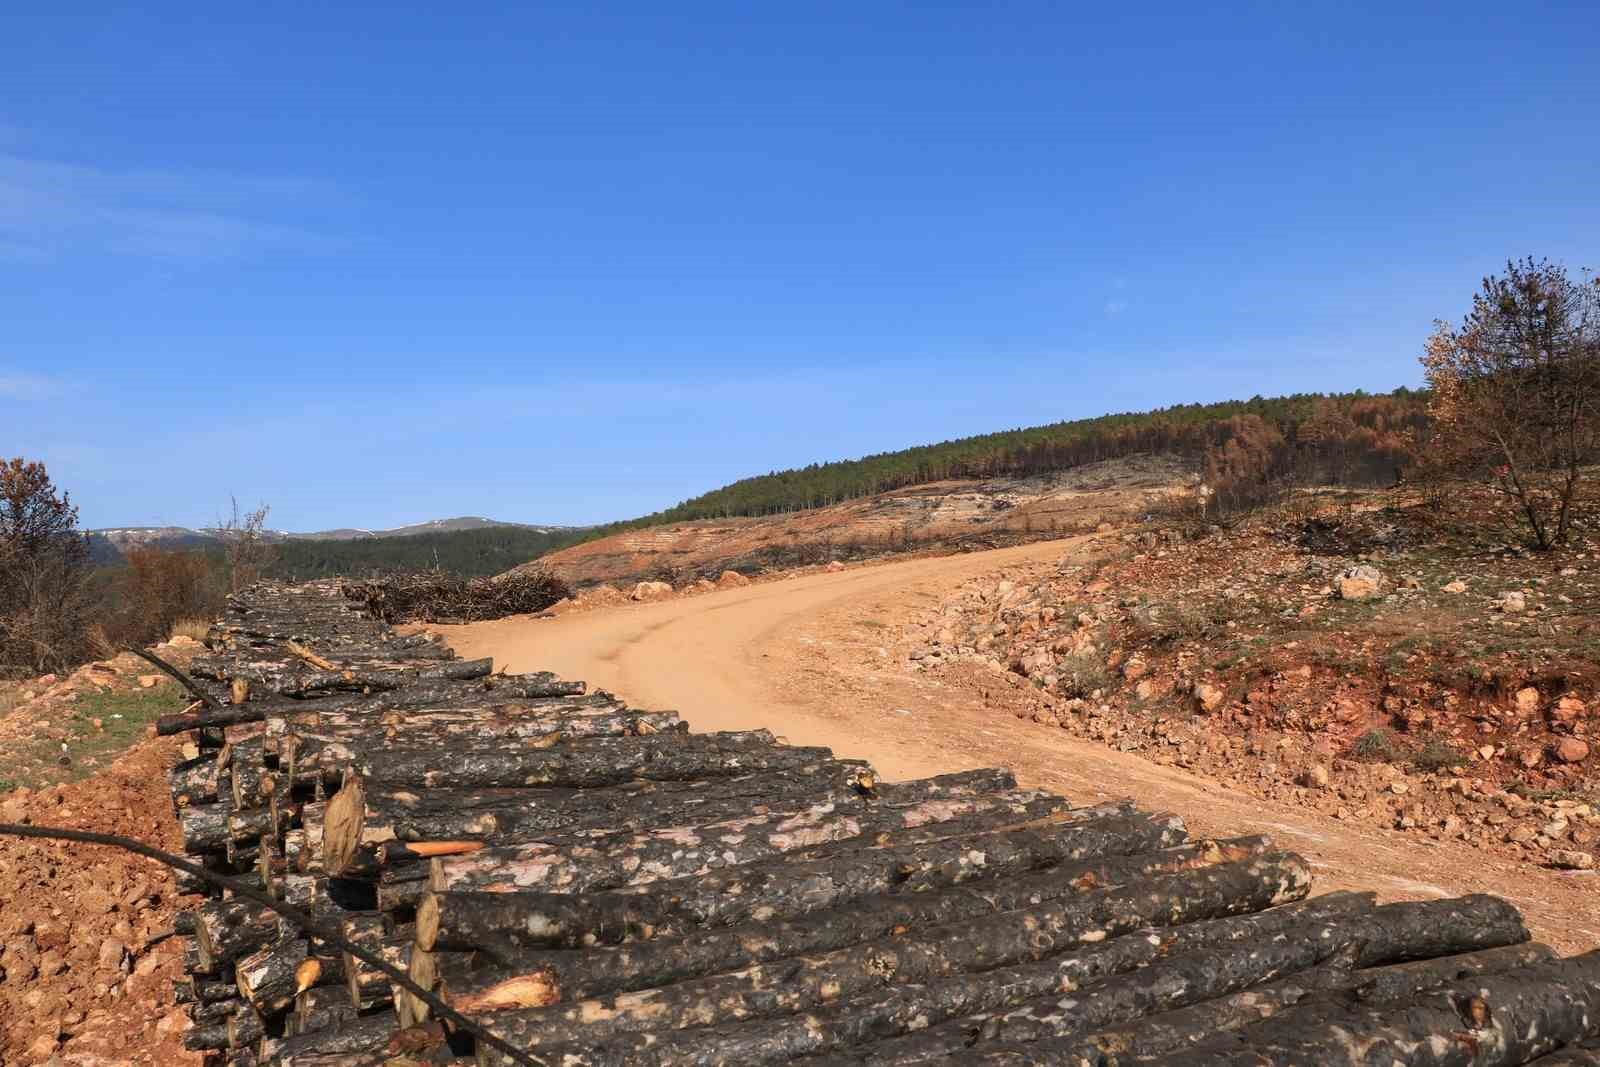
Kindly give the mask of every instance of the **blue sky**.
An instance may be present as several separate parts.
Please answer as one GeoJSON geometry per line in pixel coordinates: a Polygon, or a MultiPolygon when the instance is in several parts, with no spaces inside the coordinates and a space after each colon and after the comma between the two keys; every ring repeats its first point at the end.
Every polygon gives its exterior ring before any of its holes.
{"type": "Polygon", "coordinates": [[[573,524],[637,515],[749,473],[1014,426],[1199,399],[1410,384],[1431,319],[1459,317],[1480,276],[1527,252],[1600,266],[1600,10],[1592,4],[691,3],[668,4],[8,5],[0,18],[0,454],[44,458],[91,525],[210,522],[233,495],[271,503],[277,527],[381,526],[460,513],[573,524]]]}

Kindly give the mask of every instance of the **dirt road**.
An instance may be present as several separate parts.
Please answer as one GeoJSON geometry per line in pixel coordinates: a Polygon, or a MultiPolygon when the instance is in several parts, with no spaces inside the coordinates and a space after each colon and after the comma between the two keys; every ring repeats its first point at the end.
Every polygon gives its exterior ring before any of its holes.
{"type": "Polygon", "coordinates": [[[1071,738],[1062,731],[1017,719],[973,691],[910,670],[888,642],[898,623],[933,605],[961,582],[1023,563],[1087,553],[1085,538],[960,556],[912,560],[815,574],[689,597],[540,619],[522,618],[440,629],[463,656],[491,655],[514,671],[546,669],[617,693],[637,707],[678,709],[697,731],[769,727],[793,743],[828,745],[840,756],[867,758],[888,778],[912,777],[988,765],[1010,766],[1024,784],[1048,788],[1083,802],[1127,796],[1147,807],[1178,812],[1197,835],[1264,833],[1307,856],[1318,869],[1318,890],[1371,889],[1390,899],[1492,892],[1520,905],[1537,937],[1570,952],[1600,947],[1600,879],[1591,874],[1568,875],[1516,863],[1461,844],[1334,819],[1236,792],[1181,770],[1071,738]]]}

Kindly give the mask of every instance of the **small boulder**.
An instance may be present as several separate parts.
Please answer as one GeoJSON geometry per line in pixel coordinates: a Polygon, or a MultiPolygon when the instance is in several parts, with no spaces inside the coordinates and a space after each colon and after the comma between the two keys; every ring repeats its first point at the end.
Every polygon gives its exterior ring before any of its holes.
{"type": "Polygon", "coordinates": [[[1326,789],[1330,782],[1330,775],[1327,767],[1320,763],[1316,763],[1308,767],[1302,776],[1302,783],[1309,787],[1319,789],[1326,789]]]}
{"type": "Polygon", "coordinates": [[[1448,594],[1453,594],[1457,595],[1466,593],[1468,590],[1467,584],[1459,578],[1448,583],[1441,587],[1441,591],[1448,594]]]}
{"type": "Polygon", "coordinates": [[[1352,601],[1363,601],[1375,598],[1381,594],[1385,578],[1377,568],[1366,564],[1361,564],[1348,569],[1339,576],[1335,583],[1335,589],[1340,599],[1352,601]]]}
{"type": "Polygon", "coordinates": [[[1595,858],[1592,853],[1579,850],[1555,849],[1550,851],[1547,858],[1550,866],[1558,869],[1577,870],[1592,870],[1595,866],[1595,858]]]}
{"type": "Polygon", "coordinates": [[[1501,612],[1508,614],[1520,614],[1527,610],[1526,596],[1519,591],[1509,591],[1501,594],[1495,604],[1501,612]]]}
{"type": "Polygon", "coordinates": [[[633,601],[640,601],[657,600],[672,594],[673,588],[669,583],[658,581],[644,581],[636,584],[630,596],[633,601]]]}
{"type": "Polygon", "coordinates": [[[836,573],[846,570],[845,564],[839,561],[835,560],[829,562],[824,568],[825,572],[836,573]]]}
{"type": "Polygon", "coordinates": [[[1567,737],[1560,740],[1552,747],[1552,755],[1558,760],[1565,763],[1579,763],[1585,760],[1590,754],[1590,747],[1586,741],[1573,737],[1567,737]]]}
{"type": "Polygon", "coordinates": [[[1215,685],[1205,682],[1196,682],[1193,687],[1193,694],[1201,709],[1208,713],[1217,711],[1222,705],[1225,699],[1225,694],[1222,689],[1215,685]]]}
{"type": "Polygon", "coordinates": [[[739,572],[730,569],[722,572],[717,580],[717,584],[723,588],[743,587],[750,584],[750,579],[739,572]]]}
{"type": "Polygon", "coordinates": [[[137,681],[139,687],[143,689],[150,689],[160,685],[163,679],[161,675],[157,674],[146,674],[138,676],[137,681]]]}
{"type": "Polygon", "coordinates": [[[1549,712],[1549,717],[1553,725],[1571,726],[1583,715],[1585,708],[1584,702],[1575,695],[1569,694],[1562,697],[1549,712]]]}
{"type": "Polygon", "coordinates": [[[1537,688],[1530,686],[1518,690],[1514,697],[1517,710],[1524,715],[1529,715],[1537,711],[1540,701],[1540,694],[1537,688]]]}

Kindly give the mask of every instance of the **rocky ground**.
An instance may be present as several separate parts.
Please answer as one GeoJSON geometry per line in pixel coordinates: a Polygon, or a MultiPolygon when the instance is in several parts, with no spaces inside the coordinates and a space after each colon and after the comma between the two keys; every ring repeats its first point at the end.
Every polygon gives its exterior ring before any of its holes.
{"type": "MultiPolygon", "coordinates": [[[[133,1064],[199,1064],[180,1044],[187,1017],[173,1004],[171,982],[183,972],[181,940],[170,936],[174,916],[185,907],[167,868],[114,849],[0,837],[0,1064],[68,1064],[91,1067],[133,1064]]],[[[141,716],[181,708],[182,701],[142,660],[127,655],[83,668],[66,679],[44,678],[6,691],[10,712],[0,718],[0,822],[50,825],[127,835],[173,851],[182,851],[167,792],[166,771],[179,756],[179,742],[151,737],[141,716]]],[[[197,644],[183,640],[157,649],[164,658],[185,663],[197,644]]]]}
{"type": "Polygon", "coordinates": [[[1312,494],[1231,528],[1184,522],[1104,534],[1094,563],[1020,568],[1001,579],[972,583],[927,613],[901,636],[911,666],[980,690],[993,705],[1155,761],[1188,768],[1264,798],[1306,805],[1326,814],[1474,845],[1543,866],[1592,873],[1600,836],[1600,543],[1582,537],[1558,554],[1531,554],[1442,517],[1440,510],[1410,495],[1312,494]]]}

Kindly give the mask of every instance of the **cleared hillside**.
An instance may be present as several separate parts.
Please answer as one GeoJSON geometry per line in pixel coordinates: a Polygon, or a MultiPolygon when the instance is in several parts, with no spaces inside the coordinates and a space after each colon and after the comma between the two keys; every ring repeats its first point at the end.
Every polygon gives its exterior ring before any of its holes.
{"type": "Polygon", "coordinates": [[[655,578],[678,584],[732,569],[748,573],[839,560],[861,559],[918,550],[954,551],[993,547],[1094,529],[1099,523],[1128,519],[1191,490],[1196,479],[1192,463],[1179,457],[1141,455],[1032,476],[940,481],[790,514],[681,522],[619,531],[552,552],[535,562],[577,586],[655,578]]]}

